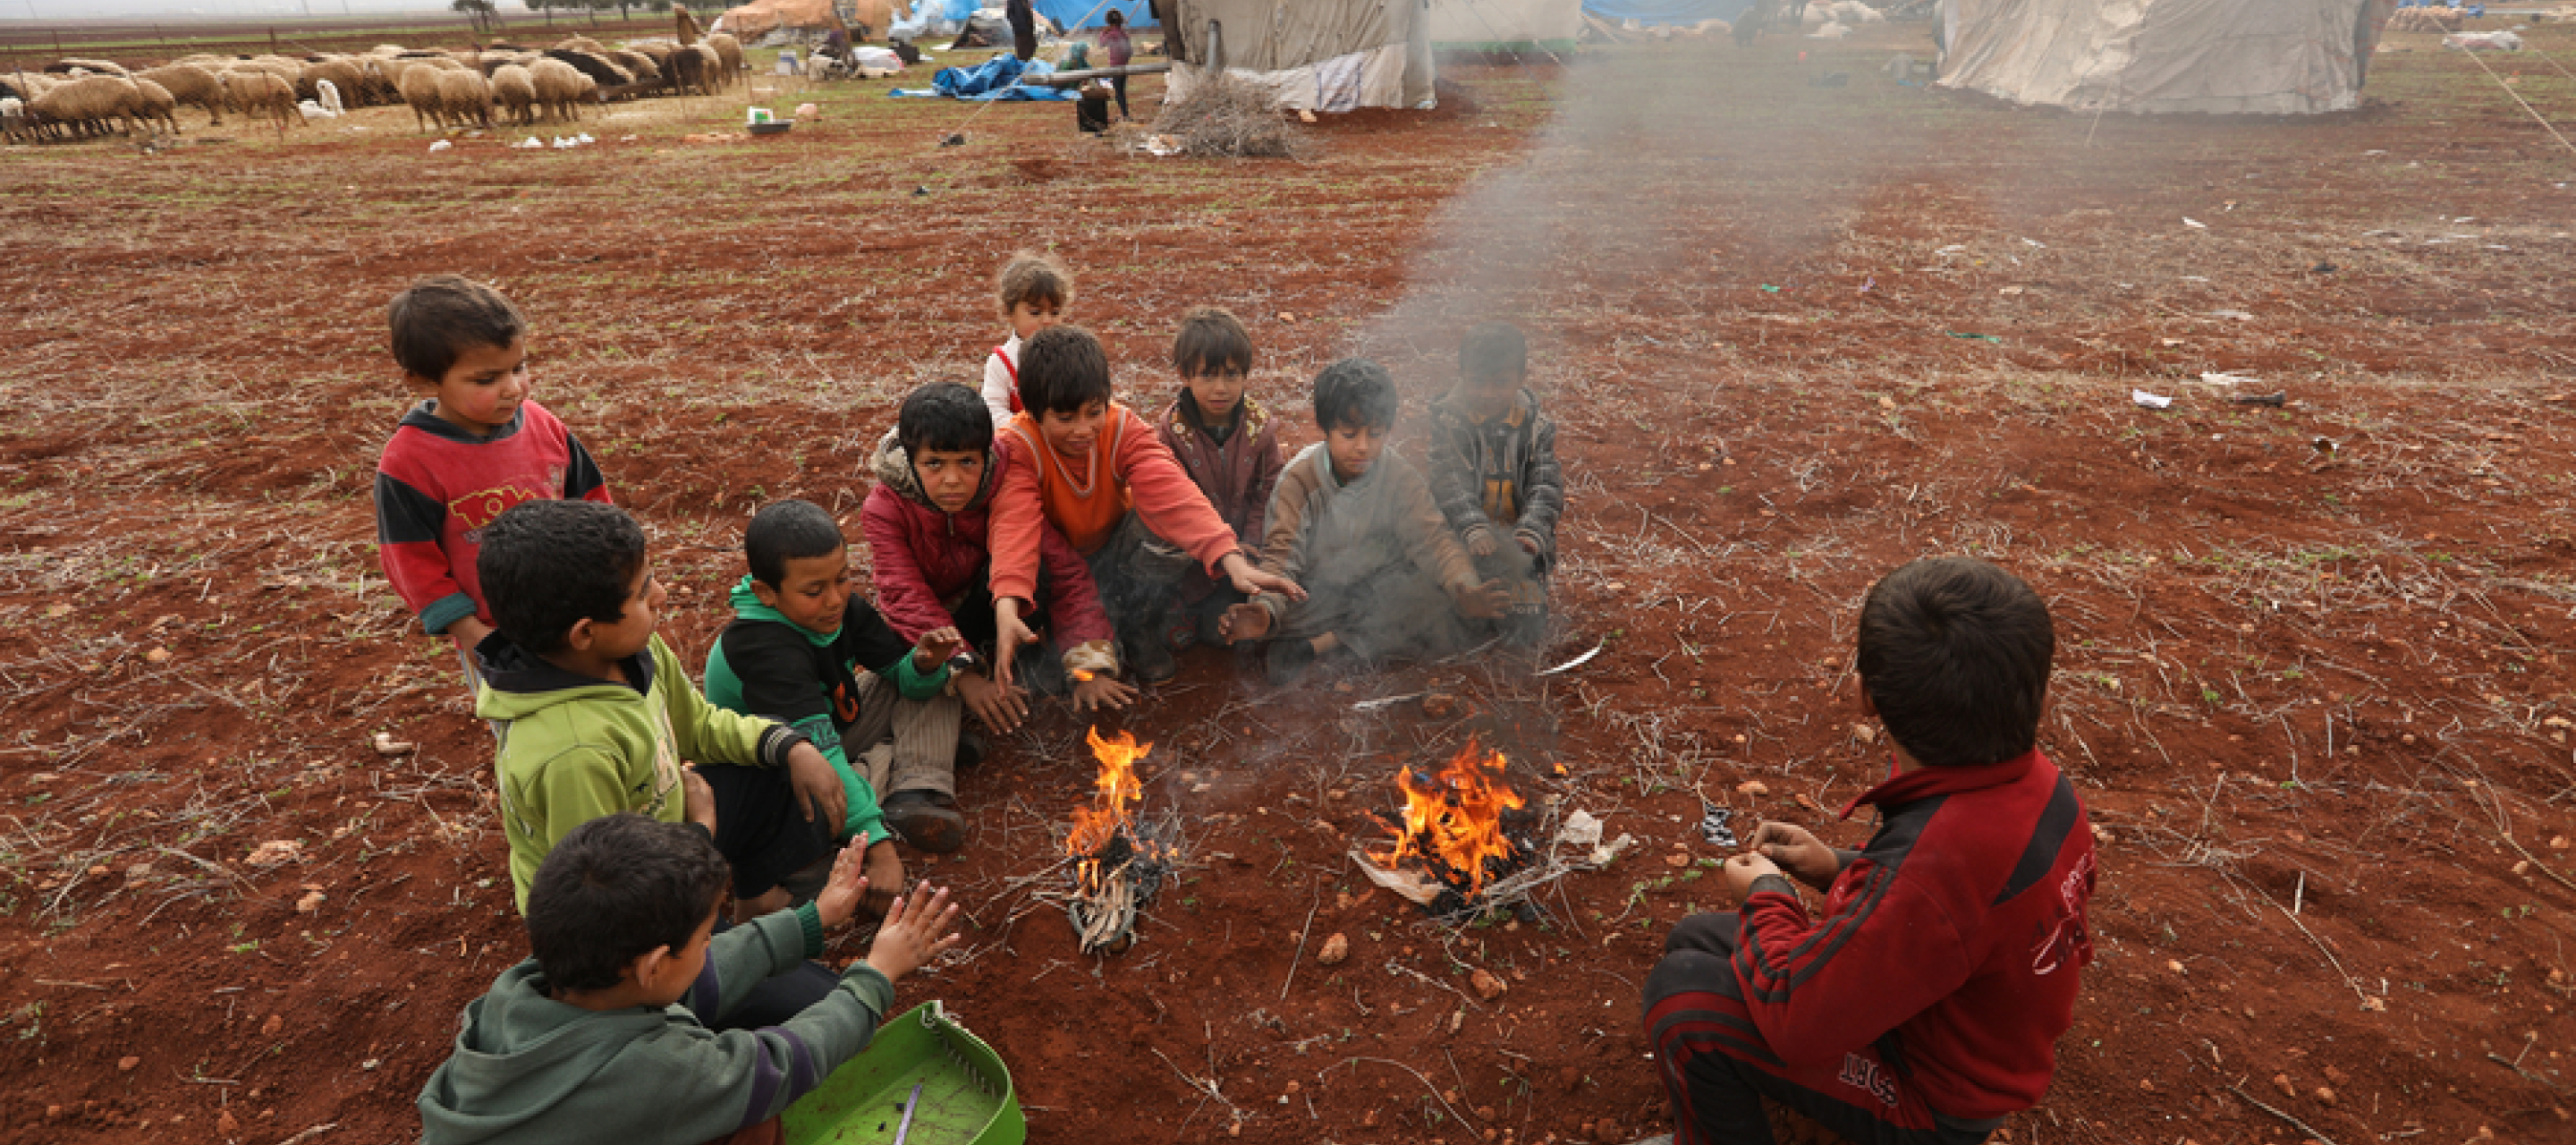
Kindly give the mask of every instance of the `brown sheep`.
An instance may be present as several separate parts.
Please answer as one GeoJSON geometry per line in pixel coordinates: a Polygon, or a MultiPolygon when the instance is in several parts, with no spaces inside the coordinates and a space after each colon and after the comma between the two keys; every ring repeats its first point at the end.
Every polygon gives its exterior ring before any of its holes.
{"type": "Polygon", "coordinates": [[[641,84],[659,84],[663,80],[658,61],[638,51],[619,50],[608,53],[609,58],[624,70],[631,74],[635,82],[641,84]]]}
{"type": "Polygon", "coordinates": [[[493,94],[489,83],[478,71],[442,71],[437,74],[441,105],[449,121],[454,125],[463,126],[470,120],[477,126],[488,129],[492,126],[493,94]]]}
{"type": "Polygon", "coordinates": [[[57,74],[68,74],[77,70],[94,74],[131,78],[129,70],[113,62],[97,59],[65,58],[45,66],[44,71],[57,74]]]}
{"type": "Polygon", "coordinates": [[[423,131],[446,127],[440,82],[441,70],[428,66],[408,66],[399,71],[398,90],[404,102],[415,114],[417,127],[423,131]]]}
{"type": "Polygon", "coordinates": [[[720,89],[729,85],[734,77],[740,74],[743,64],[743,50],[738,40],[730,34],[718,32],[708,35],[702,42],[702,46],[713,48],[719,58],[720,66],[716,76],[716,86],[720,89]]]}
{"type": "Polygon", "coordinates": [[[130,80],[116,76],[96,75],[73,79],[53,86],[30,99],[28,107],[40,125],[51,125],[72,134],[105,134],[109,120],[123,119],[123,134],[132,135],[137,117],[142,111],[140,92],[130,80]]]}
{"type": "Polygon", "coordinates": [[[136,77],[132,81],[140,97],[134,114],[147,123],[165,124],[170,134],[175,135],[180,131],[175,119],[176,99],[164,86],[148,78],[136,77]]]}
{"type": "Polygon", "coordinates": [[[582,36],[574,36],[560,41],[553,46],[558,49],[576,51],[596,55],[608,55],[608,50],[596,40],[582,36]]]}
{"type": "Polygon", "coordinates": [[[562,121],[579,120],[576,103],[580,97],[583,81],[588,78],[570,65],[558,60],[543,58],[529,65],[537,101],[555,118],[562,121]]]}
{"type": "Polygon", "coordinates": [[[343,58],[334,58],[325,61],[306,65],[296,81],[299,97],[319,100],[319,82],[328,81],[335,86],[348,106],[364,106],[364,73],[356,62],[343,58]]]}
{"type": "Polygon", "coordinates": [[[493,99],[507,114],[512,123],[524,126],[534,124],[536,115],[536,90],[532,74],[526,67],[515,64],[506,64],[497,69],[491,79],[493,99]]]}
{"type": "Polygon", "coordinates": [[[195,106],[208,113],[211,126],[221,126],[221,112],[225,103],[224,89],[216,80],[215,73],[203,67],[191,64],[171,64],[137,73],[136,80],[148,79],[161,86],[180,104],[195,106]]]}
{"type": "Polygon", "coordinates": [[[219,77],[233,105],[246,119],[256,122],[264,118],[273,119],[277,129],[282,135],[290,116],[299,124],[305,122],[292,82],[271,70],[253,68],[229,70],[219,77]]]}

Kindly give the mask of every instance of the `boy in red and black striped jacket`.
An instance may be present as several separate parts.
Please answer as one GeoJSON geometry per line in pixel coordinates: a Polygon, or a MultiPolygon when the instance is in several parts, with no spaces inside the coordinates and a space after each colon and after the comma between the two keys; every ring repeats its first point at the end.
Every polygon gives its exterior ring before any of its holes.
{"type": "Polygon", "coordinates": [[[374,492],[381,564],[392,585],[431,635],[446,635],[457,647],[470,692],[478,685],[471,651],[494,627],[475,569],[482,529],[511,506],[541,498],[611,501],[604,479],[592,458],[560,420],[532,399],[524,320],[507,299],[491,287],[452,275],[423,277],[393,299],[388,308],[392,352],[410,387],[426,399],[405,414],[380,457],[374,492]]]}
{"type": "Polygon", "coordinates": [[[2009,1113],[2037,1104],[2053,1074],[2055,1042],[2070,1025],[2079,972],[2093,954],[2084,916],[2097,871],[2087,814],[2070,781],[2034,746],[2055,644],[2047,608],[2024,582],[1983,561],[1919,559],[1879,581],[1864,603],[1857,638],[1864,713],[1880,718],[1893,742],[1894,775],[1852,802],[1879,811],[1878,831],[1861,851],[1831,849],[1801,827],[1767,821],[1722,872],[1744,904],[1740,913],[1700,914],[1678,923],[1645,987],[1645,1021],[1677,1124],[1677,1142],[1772,1142],[1760,1099],[1768,1096],[1856,1142],[1982,1142],[2009,1113]],[[1825,895],[1819,915],[1801,903],[1797,882],[1825,895]]]}

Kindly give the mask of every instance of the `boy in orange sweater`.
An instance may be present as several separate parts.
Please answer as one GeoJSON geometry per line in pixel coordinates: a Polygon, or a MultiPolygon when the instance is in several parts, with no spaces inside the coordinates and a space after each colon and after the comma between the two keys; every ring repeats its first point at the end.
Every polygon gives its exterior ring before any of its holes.
{"type": "Polygon", "coordinates": [[[1178,669],[1164,636],[1177,583],[1193,561],[1247,595],[1268,591],[1303,600],[1304,592],[1293,581],[1261,570],[1150,425],[1113,399],[1108,361],[1096,337],[1079,326],[1057,326],[1039,332],[1022,347],[1017,379],[1022,408],[995,437],[1004,472],[993,510],[991,592],[996,600],[997,672],[1008,672],[1016,646],[1035,638],[1018,619],[1035,590],[1040,522],[1054,525],[1087,560],[1120,642],[1123,658],[1137,679],[1150,683],[1171,679],[1178,669]]]}

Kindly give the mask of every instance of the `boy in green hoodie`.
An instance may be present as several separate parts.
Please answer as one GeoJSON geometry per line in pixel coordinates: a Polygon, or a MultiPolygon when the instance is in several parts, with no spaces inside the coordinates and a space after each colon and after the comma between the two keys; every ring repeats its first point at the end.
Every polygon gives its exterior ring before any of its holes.
{"type": "MultiPolygon", "coordinates": [[[[700,698],[673,651],[654,632],[664,592],[650,572],[643,531],[624,510],[590,501],[538,500],[515,505],[486,526],[476,564],[497,629],[475,647],[483,682],[476,714],[499,723],[498,788],[516,902],[525,914],[532,880],[547,853],[576,826],[605,815],[632,810],[672,824],[687,819],[706,827],[732,869],[735,894],[745,902],[760,902],[793,876],[826,874],[844,809],[844,788],[826,758],[795,729],[719,709],[700,698]],[[702,783],[684,784],[684,761],[693,761],[702,783]]],[[[900,886],[878,883],[878,895],[900,894],[900,886]]]]}
{"type": "Polygon", "coordinates": [[[893,983],[956,945],[956,906],[925,883],[891,903],[865,958],[850,965],[827,994],[778,1025],[717,1033],[708,1024],[742,1006],[750,989],[823,953],[823,932],[848,922],[867,887],[858,846],[843,851],[815,901],[715,934],[728,863],[696,829],[625,812],[589,821],[561,838],[537,871],[525,914],[533,956],[512,967],[464,1011],[451,1057],[433,1072],[418,1099],[424,1145],[501,1145],[577,1141],[776,1142],[781,1112],[869,1044],[894,1003],[893,983]]]}
{"type": "Polygon", "coordinates": [[[851,590],[849,550],[833,517],[810,501],[785,500],[762,507],[744,531],[748,573],[730,594],[736,615],[710,651],[704,679],[707,699],[726,710],[781,720],[806,735],[836,769],[848,798],[843,836],[871,842],[870,879],[901,879],[888,827],[921,851],[949,854],[965,844],[963,818],[956,811],[919,798],[880,808],[878,791],[916,794],[933,784],[946,791],[960,745],[962,704],[949,693],[950,657],[963,643],[954,626],[929,631],[908,645],[862,595],[851,590]],[[892,751],[878,750],[878,741],[891,729],[892,751]]]}

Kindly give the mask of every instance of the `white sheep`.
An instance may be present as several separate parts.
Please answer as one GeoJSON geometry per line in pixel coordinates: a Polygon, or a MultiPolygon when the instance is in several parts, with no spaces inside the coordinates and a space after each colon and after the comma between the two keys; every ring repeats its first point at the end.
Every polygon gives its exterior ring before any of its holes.
{"type": "Polygon", "coordinates": [[[441,105],[449,121],[461,126],[469,120],[480,127],[489,128],[492,124],[492,92],[489,84],[481,73],[473,71],[442,71],[437,74],[441,105]]]}
{"type": "Polygon", "coordinates": [[[210,126],[220,126],[225,99],[225,90],[216,80],[215,72],[194,64],[176,63],[137,73],[135,78],[151,80],[169,92],[179,104],[196,106],[210,114],[210,126]]]}
{"type": "Polygon", "coordinates": [[[505,64],[495,70],[491,80],[493,100],[506,112],[511,122],[522,125],[534,124],[536,117],[537,93],[533,76],[527,67],[516,64],[505,64]]]}
{"type": "Polygon", "coordinates": [[[333,81],[326,79],[316,80],[316,102],[326,115],[334,117],[344,115],[345,111],[338,87],[333,81]]]}

